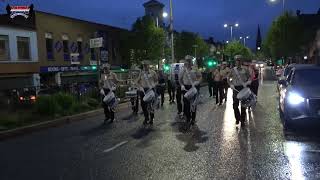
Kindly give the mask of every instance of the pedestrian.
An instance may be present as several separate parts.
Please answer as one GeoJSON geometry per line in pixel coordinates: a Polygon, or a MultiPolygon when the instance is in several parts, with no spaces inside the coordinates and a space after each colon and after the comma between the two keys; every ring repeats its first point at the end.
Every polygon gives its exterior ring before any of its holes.
{"type": "Polygon", "coordinates": [[[174,76],[172,72],[170,72],[168,76],[167,87],[168,87],[169,101],[170,103],[174,103],[175,101],[175,87],[176,89],[175,85],[174,76]]]}
{"type": "Polygon", "coordinates": [[[222,62],[221,70],[222,82],[223,91],[225,102],[227,102],[228,90],[229,89],[228,78],[230,75],[231,71],[229,67],[227,66],[227,62],[222,62]]]}
{"type": "Polygon", "coordinates": [[[105,123],[110,120],[110,123],[113,123],[115,118],[114,116],[115,110],[114,101],[116,101],[115,92],[117,83],[119,82],[123,82],[123,81],[118,79],[117,75],[110,70],[110,64],[104,64],[102,65],[103,71],[102,70],[101,80],[102,88],[100,92],[103,97],[103,99],[102,103],[104,111],[105,117],[104,123],[105,123]],[[106,101],[106,97],[110,97],[110,99],[106,101]]]}
{"type": "Polygon", "coordinates": [[[182,101],[182,92],[181,85],[179,79],[180,74],[183,68],[183,66],[184,60],[181,60],[179,64],[175,64],[174,68],[173,69],[172,76],[174,80],[173,80],[175,84],[176,94],[177,109],[178,111],[177,113],[180,118],[184,117],[183,116],[182,101]]]}
{"type": "Polygon", "coordinates": [[[243,59],[241,55],[236,55],[238,56],[235,56],[236,65],[235,66],[232,70],[230,76],[230,78],[228,79],[230,86],[233,90],[233,107],[237,126],[241,121],[241,126],[245,126],[246,110],[246,108],[241,106],[241,112],[240,114],[239,107],[239,100],[237,97],[238,93],[244,88],[250,85],[251,82],[249,70],[243,66],[243,59]]]}
{"type": "Polygon", "coordinates": [[[143,124],[146,125],[148,124],[153,125],[154,117],[154,108],[153,104],[156,100],[157,96],[156,95],[156,86],[158,82],[158,78],[156,72],[150,69],[150,61],[146,60],[142,61],[143,68],[136,81],[136,84],[139,84],[141,88],[140,94],[141,104],[145,120],[144,120],[143,124]]]}
{"type": "Polygon", "coordinates": [[[192,65],[192,57],[188,55],[187,55],[185,59],[185,62],[184,67],[179,76],[179,82],[180,82],[184,97],[183,96],[184,108],[184,115],[186,116],[186,120],[189,125],[194,125],[195,123],[197,107],[195,103],[198,97],[199,92],[200,88],[200,83],[202,79],[202,77],[201,73],[196,70],[198,69],[193,68],[192,65]],[[191,94],[190,96],[191,98],[187,97],[187,93],[191,94]]]}
{"type": "Polygon", "coordinates": [[[208,69],[207,74],[208,89],[209,91],[209,97],[213,97],[215,93],[214,90],[214,86],[213,73],[212,69],[208,69]]]}
{"type": "Polygon", "coordinates": [[[251,91],[257,96],[258,96],[259,82],[259,71],[256,67],[254,62],[252,62],[251,66],[250,64],[250,68],[251,80],[252,82],[250,86],[251,91]]]}
{"type": "Polygon", "coordinates": [[[164,100],[164,97],[165,89],[166,83],[165,85],[166,80],[165,75],[163,71],[163,70],[160,69],[158,73],[158,84],[156,90],[157,88],[157,94],[160,95],[161,99],[161,106],[163,106],[165,98],[164,100]]]}
{"type": "Polygon", "coordinates": [[[214,72],[213,74],[214,74],[215,90],[216,100],[216,104],[220,106],[221,104],[222,106],[223,97],[224,99],[223,88],[222,75],[221,70],[221,66],[219,65],[217,65],[217,67],[214,72]]]}

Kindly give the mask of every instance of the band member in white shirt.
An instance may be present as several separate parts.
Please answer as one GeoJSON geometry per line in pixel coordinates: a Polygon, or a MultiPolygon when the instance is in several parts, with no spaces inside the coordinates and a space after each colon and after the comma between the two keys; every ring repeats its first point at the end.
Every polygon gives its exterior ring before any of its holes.
{"type": "MultiPolygon", "coordinates": [[[[156,94],[156,90],[155,88],[158,83],[158,77],[156,72],[150,69],[150,61],[146,60],[145,60],[143,61],[142,62],[143,68],[136,82],[139,84],[142,89],[140,92],[141,102],[141,104],[143,112],[145,119],[143,123],[145,125],[149,123],[151,125],[153,124],[154,116],[154,109],[149,109],[148,106],[153,102],[145,102],[144,99],[145,95],[147,95],[148,91],[153,91],[154,95],[156,94]]],[[[156,98],[155,96],[152,98],[156,98]]]]}
{"type": "Polygon", "coordinates": [[[221,68],[221,72],[220,70],[222,77],[222,83],[224,96],[225,102],[227,102],[227,98],[229,85],[228,82],[228,78],[230,75],[231,71],[229,67],[227,67],[227,62],[223,62],[221,68]]]}
{"type": "MultiPolygon", "coordinates": [[[[202,79],[202,77],[201,73],[191,66],[193,65],[191,56],[186,56],[185,61],[184,68],[181,72],[179,76],[179,80],[183,94],[185,95],[189,89],[190,90],[193,87],[195,87],[199,94],[200,87],[200,83],[202,79]]],[[[185,115],[187,119],[187,123],[190,123],[190,125],[194,125],[195,124],[196,114],[196,106],[195,108],[191,108],[191,100],[186,98],[184,95],[183,99],[184,105],[184,115],[185,115]]],[[[196,98],[197,94],[193,97],[196,98]]]]}
{"type": "Polygon", "coordinates": [[[240,114],[239,107],[239,99],[237,98],[237,94],[244,88],[250,85],[251,83],[250,73],[247,68],[243,67],[243,63],[242,61],[243,59],[241,55],[236,55],[238,56],[235,56],[236,65],[231,71],[230,78],[228,78],[228,83],[229,81],[230,86],[233,90],[233,107],[237,126],[241,121],[241,126],[244,126],[245,124],[246,112],[246,108],[241,106],[241,112],[240,114]]]}
{"type": "MultiPolygon", "coordinates": [[[[114,91],[112,92],[115,93],[117,83],[120,82],[125,82],[123,81],[118,79],[117,75],[114,73],[110,71],[110,64],[104,64],[102,65],[103,71],[101,75],[101,82],[100,82],[102,86],[101,94],[103,95],[103,100],[105,96],[107,96],[110,91],[114,91]]],[[[111,124],[114,120],[114,114],[115,110],[114,107],[110,107],[110,105],[103,101],[102,104],[104,109],[105,119],[104,123],[106,123],[109,119],[110,121],[111,124]]]]}

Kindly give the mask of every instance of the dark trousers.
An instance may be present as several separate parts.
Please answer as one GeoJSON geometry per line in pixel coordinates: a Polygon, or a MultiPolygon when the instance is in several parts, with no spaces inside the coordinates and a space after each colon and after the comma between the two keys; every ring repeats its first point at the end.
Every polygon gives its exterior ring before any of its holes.
{"type": "Polygon", "coordinates": [[[223,82],[221,81],[216,81],[215,83],[215,87],[216,101],[217,105],[219,102],[221,105],[224,97],[223,89],[224,90],[223,86],[223,82]]]}
{"type": "Polygon", "coordinates": [[[156,89],[157,89],[157,94],[160,95],[161,99],[161,105],[163,105],[164,101],[165,86],[162,86],[158,85],[156,89]]]}
{"type": "Polygon", "coordinates": [[[251,91],[257,96],[258,96],[259,82],[259,80],[256,80],[252,81],[252,82],[250,86],[251,91]]]}
{"type": "Polygon", "coordinates": [[[214,84],[213,80],[209,80],[208,83],[208,88],[210,97],[215,95],[214,88],[214,84]]]}
{"type": "Polygon", "coordinates": [[[148,110],[148,106],[151,102],[146,103],[146,102],[143,101],[143,98],[145,94],[146,93],[143,93],[148,91],[148,88],[144,88],[144,92],[142,91],[140,91],[141,106],[142,108],[145,119],[145,121],[153,120],[154,118],[154,112],[152,112],[148,110]]]}
{"type": "Polygon", "coordinates": [[[176,95],[177,107],[179,115],[182,111],[182,101],[181,103],[182,97],[182,92],[181,87],[179,84],[176,89],[177,90],[176,95]]]}
{"type": "MultiPolygon", "coordinates": [[[[186,116],[187,120],[187,122],[190,122],[191,119],[193,123],[194,122],[196,118],[196,111],[198,110],[195,110],[195,112],[191,112],[191,105],[189,100],[184,97],[183,96],[184,107],[183,105],[184,109],[184,115],[186,116]]],[[[193,87],[190,85],[185,85],[186,91],[183,91],[183,95],[191,88],[193,87]]],[[[198,86],[196,87],[199,92],[200,87],[198,86]]]]}
{"type": "MultiPolygon", "coordinates": [[[[114,120],[114,112],[104,101],[102,104],[103,106],[105,117],[106,120],[114,120]]],[[[104,89],[105,95],[107,95],[110,91],[110,89],[104,89]]]]}
{"type": "Polygon", "coordinates": [[[173,83],[172,85],[172,83],[169,79],[168,82],[168,92],[170,100],[168,101],[174,101],[175,97],[175,87],[173,83]]]}
{"type": "MultiPolygon", "coordinates": [[[[238,92],[234,90],[233,93],[233,106],[235,117],[237,122],[239,122],[239,121],[243,123],[245,122],[246,114],[246,108],[241,106],[241,112],[240,114],[239,107],[240,102],[239,99],[237,97],[238,92]]],[[[236,90],[241,91],[243,88],[243,86],[236,86],[235,88],[236,90]]]]}
{"type": "Polygon", "coordinates": [[[227,79],[225,79],[222,81],[223,85],[223,90],[225,101],[227,101],[227,98],[229,86],[227,79]]]}
{"type": "Polygon", "coordinates": [[[132,109],[134,113],[138,113],[139,109],[139,101],[140,91],[137,91],[137,95],[136,98],[133,98],[129,101],[131,101],[132,109]]]}

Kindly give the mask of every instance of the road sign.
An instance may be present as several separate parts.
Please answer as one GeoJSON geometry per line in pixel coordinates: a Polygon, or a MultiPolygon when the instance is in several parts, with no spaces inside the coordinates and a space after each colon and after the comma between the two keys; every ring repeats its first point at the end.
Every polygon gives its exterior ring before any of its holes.
{"type": "Polygon", "coordinates": [[[102,37],[98,38],[90,39],[90,48],[99,48],[103,46],[103,38],[102,37]]]}
{"type": "Polygon", "coordinates": [[[90,65],[97,65],[97,61],[90,61],[90,65]]]}
{"type": "Polygon", "coordinates": [[[101,50],[100,58],[102,62],[108,62],[108,51],[106,50],[101,50]]]}
{"type": "Polygon", "coordinates": [[[71,64],[80,64],[79,59],[79,53],[72,53],[70,54],[71,64]]]}

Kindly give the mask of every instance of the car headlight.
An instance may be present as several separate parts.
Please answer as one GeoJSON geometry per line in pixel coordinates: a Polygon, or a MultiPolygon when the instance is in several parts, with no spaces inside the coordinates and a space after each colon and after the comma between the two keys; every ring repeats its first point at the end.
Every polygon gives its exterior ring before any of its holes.
{"type": "Polygon", "coordinates": [[[260,67],[263,68],[265,66],[262,64],[260,64],[260,67]]]}
{"type": "Polygon", "coordinates": [[[299,94],[294,92],[290,92],[288,95],[288,100],[289,104],[294,105],[298,105],[304,102],[305,100],[305,98],[304,98],[300,95],[299,94]]]}
{"type": "Polygon", "coordinates": [[[256,64],[256,67],[259,67],[259,64],[256,64]]]}

